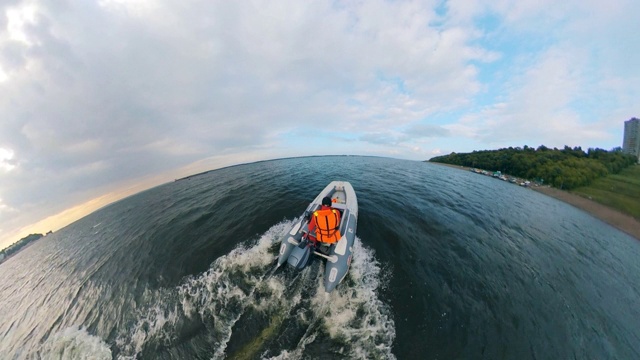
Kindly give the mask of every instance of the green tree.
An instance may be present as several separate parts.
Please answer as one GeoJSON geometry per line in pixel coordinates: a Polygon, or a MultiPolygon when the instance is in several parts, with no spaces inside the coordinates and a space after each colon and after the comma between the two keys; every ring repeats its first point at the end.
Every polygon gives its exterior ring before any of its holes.
{"type": "Polygon", "coordinates": [[[615,148],[611,151],[590,147],[586,154],[580,146],[573,147],[565,146],[560,150],[556,148],[550,149],[543,145],[535,149],[524,144],[523,148],[512,147],[495,150],[474,151],[470,153],[456,153],[432,158],[430,162],[436,162],[480,168],[490,171],[501,171],[508,174],[529,179],[544,179],[545,183],[564,189],[569,189],[590,184],[593,180],[610,174],[614,174],[636,163],[635,157],[621,152],[619,148],[615,148]]]}

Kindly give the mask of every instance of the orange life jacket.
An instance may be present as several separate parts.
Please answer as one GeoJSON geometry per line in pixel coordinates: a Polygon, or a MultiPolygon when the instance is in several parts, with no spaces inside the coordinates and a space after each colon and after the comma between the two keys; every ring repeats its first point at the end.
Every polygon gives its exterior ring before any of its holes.
{"type": "Polygon", "coordinates": [[[326,243],[335,243],[342,237],[339,231],[340,221],[340,213],[335,209],[327,209],[325,210],[318,210],[313,213],[316,225],[316,236],[317,240],[326,243]]]}

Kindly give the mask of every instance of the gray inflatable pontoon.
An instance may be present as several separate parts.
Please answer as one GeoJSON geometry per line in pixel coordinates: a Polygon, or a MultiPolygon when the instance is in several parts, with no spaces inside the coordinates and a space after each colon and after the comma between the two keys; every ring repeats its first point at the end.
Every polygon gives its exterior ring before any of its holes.
{"type": "Polygon", "coordinates": [[[325,292],[329,293],[343,280],[347,273],[351,262],[357,224],[358,206],[355,191],[349,182],[339,181],[333,181],[311,202],[301,217],[295,224],[288,234],[283,237],[279,252],[278,267],[286,262],[296,269],[300,270],[306,267],[311,261],[313,257],[319,257],[326,260],[324,279],[325,292]],[[341,236],[338,242],[329,246],[325,245],[314,247],[312,243],[306,239],[309,220],[312,213],[320,208],[323,197],[330,197],[333,201],[332,208],[337,209],[342,213],[339,229],[341,236]]]}

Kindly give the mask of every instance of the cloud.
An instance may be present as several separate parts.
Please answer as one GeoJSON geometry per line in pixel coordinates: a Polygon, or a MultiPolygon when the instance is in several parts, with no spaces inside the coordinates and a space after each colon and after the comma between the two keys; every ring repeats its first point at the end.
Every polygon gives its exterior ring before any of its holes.
{"type": "Polygon", "coordinates": [[[446,137],[451,135],[451,131],[441,126],[434,125],[421,123],[416,123],[418,124],[413,124],[406,129],[404,133],[407,139],[418,138],[441,137],[446,137]]]}
{"type": "Polygon", "coordinates": [[[398,141],[398,138],[389,134],[385,133],[366,133],[359,137],[359,140],[367,142],[374,144],[383,145],[396,145],[398,141]]]}
{"type": "Polygon", "coordinates": [[[5,213],[16,212],[17,210],[8,206],[8,205],[3,203],[2,199],[0,199],[0,214],[5,213]]]}
{"type": "Polygon", "coordinates": [[[422,151],[420,147],[415,146],[415,141],[419,142],[424,139],[446,137],[451,135],[451,131],[441,126],[421,123],[414,123],[399,132],[391,129],[383,132],[369,132],[362,135],[358,138],[358,140],[377,145],[404,146],[410,149],[414,152],[420,152],[422,151]]]}
{"type": "Polygon", "coordinates": [[[533,139],[543,139],[551,146],[561,146],[565,144],[578,145],[591,141],[596,141],[607,137],[606,132],[597,125],[581,123],[580,113],[572,105],[584,98],[586,85],[583,74],[576,70],[575,62],[569,62],[567,58],[551,51],[544,54],[521,76],[515,77],[505,86],[509,89],[503,102],[492,104],[475,113],[466,114],[456,126],[450,126],[451,129],[465,136],[478,139],[483,142],[497,144],[520,144],[533,139]]]}
{"type": "Polygon", "coordinates": [[[14,152],[12,150],[8,149],[0,148],[0,170],[4,171],[5,173],[10,171],[14,169],[16,164],[12,161],[14,156],[14,152]]]}
{"type": "Polygon", "coordinates": [[[560,4],[546,2],[522,2],[500,1],[470,9],[463,8],[462,2],[451,2],[451,16],[469,20],[487,29],[481,43],[486,47],[503,55],[496,61],[497,69],[490,65],[484,69],[485,86],[477,99],[481,100],[458,118],[456,122],[445,125],[454,135],[475,140],[472,145],[485,144],[486,148],[505,146],[542,143],[552,146],[575,145],[609,147],[619,146],[623,121],[634,115],[638,105],[631,98],[640,95],[639,90],[631,85],[639,80],[637,70],[633,70],[621,59],[633,59],[637,54],[638,44],[632,45],[628,43],[640,29],[629,10],[640,6],[635,2],[620,0],[609,5],[597,2],[567,2],[560,4]]]}
{"type": "MultiPolygon", "coordinates": [[[[5,201],[25,213],[43,207],[61,210],[92,193],[128,179],[166,171],[209,156],[257,151],[267,153],[275,146],[288,140],[279,137],[301,127],[338,139],[346,130],[361,135],[364,141],[376,141],[370,134],[394,131],[401,135],[402,129],[438,111],[464,104],[479,88],[474,67],[467,61],[485,57],[482,50],[468,44],[469,35],[459,28],[434,25],[441,17],[435,9],[436,2],[391,3],[386,1],[340,4],[329,2],[258,2],[244,3],[197,1],[186,7],[172,2],[116,1],[57,3],[30,1],[5,4],[5,29],[0,34],[0,65],[6,78],[0,85],[0,107],[6,120],[1,124],[0,145],[13,149],[12,175],[2,180],[0,192],[5,201]]],[[[406,141],[399,135],[395,141],[406,141]]]]}
{"type": "Polygon", "coordinates": [[[615,141],[618,117],[631,117],[638,97],[638,23],[633,17],[639,6],[632,0],[606,2],[497,1],[488,3],[454,0],[337,2],[193,1],[187,6],[179,2],[110,0],[74,2],[3,1],[0,10],[0,147],[12,153],[0,160],[0,197],[16,212],[2,218],[4,228],[20,226],[108,192],[134,179],[171,171],[208,158],[246,159],[248,154],[259,154],[265,158],[334,152],[387,155],[413,159],[429,158],[432,150],[459,152],[523,142],[549,144],[615,141]]]}

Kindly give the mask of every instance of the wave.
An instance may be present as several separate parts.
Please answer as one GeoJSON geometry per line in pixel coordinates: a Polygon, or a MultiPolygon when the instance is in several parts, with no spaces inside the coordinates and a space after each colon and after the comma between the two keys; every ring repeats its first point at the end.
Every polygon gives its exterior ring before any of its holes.
{"type": "Polygon", "coordinates": [[[138,319],[132,328],[120,334],[116,342],[119,349],[118,357],[122,359],[135,358],[148,347],[171,348],[192,338],[204,334],[213,358],[222,358],[225,354],[226,345],[231,336],[233,326],[251,302],[252,294],[265,277],[270,266],[274,260],[272,246],[292,224],[284,222],[271,227],[253,246],[241,245],[237,247],[228,254],[216,259],[208,271],[197,276],[187,277],[180,286],[173,289],[161,289],[154,292],[145,293],[143,303],[148,304],[137,311],[138,319]]]}
{"type": "MultiPolygon", "coordinates": [[[[275,258],[281,237],[287,233],[295,221],[284,221],[274,226],[256,240],[239,245],[229,253],[215,260],[205,273],[185,278],[176,288],[146,289],[134,306],[134,320],[117,335],[112,350],[117,359],[135,359],[141,357],[180,357],[188,353],[192,357],[244,359],[252,358],[285,359],[309,357],[318,354],[334,352],[353,358],[394,358],[391,349],[395,336],[395,328],[389,307],[378,298],[378,292],[385,282],[383,272],[372,251],[363,245],[360,239],[356,238],[351,268],[344,282],[330,294],[324,293],[322,264],[318,261],[300,272],[275,267],[275,258]]],[[[100,358],[111,358],[112,354],[105,342],[81,329],[71,328],[52,338],[46,354],[63,354],[62,359],[69,354],[79,354],[83,351],[99,354],[100,358]]]]}
{"type": "Polygon", "coordinates": [[[297,358],[303,358],[306,347],[326,332],[330,338],[335,343],[330,346],[338,353],[351,359],[369,359],[373,358],[396,359],[391,350],[395,336],[395,324],[389,307],[379,299],[378,292],[388,282],[388,273],[383,272],[379,262],[375,258],[373,250],[363,246],[361,239],[357,237],[354,246],[353,259],[348,275],[342,284],[329,294],[324,293],[323,281],[318,281],[317,293],[310,299],[314,312],[315,318],[322,326],[310,326],[308,331],[300,340],[297,347],[292,350],[283,350],[279,355],[269,358],[275,360],[297,358]]]}
{"type": "Polygon", "coordinates": [[[76,327],[69,327],[60,332],[55,334],[44,342],[38,357],[44,359],[58,359],[62,360],[67,359],[71,360],[80,359],[108,360],[112,359],[112,353],[109,347],[103,340],[96,336],[92,336],[84,329],[76,327]]]}

